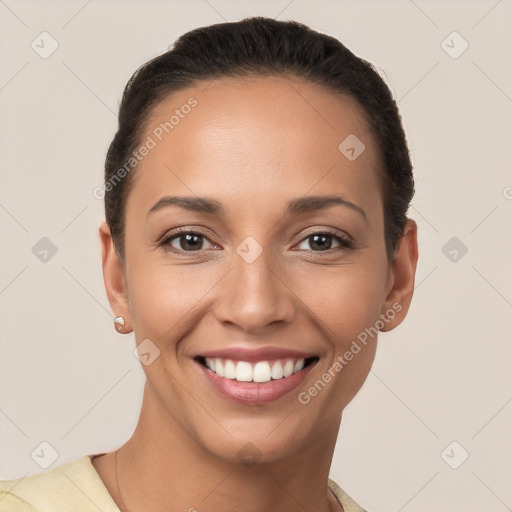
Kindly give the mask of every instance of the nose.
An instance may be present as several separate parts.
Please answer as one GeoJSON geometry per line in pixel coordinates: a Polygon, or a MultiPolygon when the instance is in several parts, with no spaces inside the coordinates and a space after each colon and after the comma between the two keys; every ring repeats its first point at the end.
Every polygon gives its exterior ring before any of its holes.
{"type": "Polygon", "coordinates": [[[220,284],[214,307],[215,316],[220,323],[236,325],[245,332],[254,334],[261,333],[269,324],[290,323],[295,315],[297,298],[293,291],[293,283],[289,283],[285,271],[275,255],[269,250],[264,249],[254,261],[246,259],[234,251],[232,261],[232,267],[220,284]]]}

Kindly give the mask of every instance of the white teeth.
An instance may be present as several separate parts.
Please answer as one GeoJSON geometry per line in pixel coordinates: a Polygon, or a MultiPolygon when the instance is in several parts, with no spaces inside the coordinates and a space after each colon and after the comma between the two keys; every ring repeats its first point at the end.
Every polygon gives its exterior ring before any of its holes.
{"type": "Polygon", "coordinates": [[[272,366],[271,371],[271,377],[274,379],[279,379],[283,378],[284,374],[283,373],[283,367],[280,361],[276,361],[272,366]]]}
{"type": "Polygon", "coordinates": [[[223,364],[220,358],[216,358],[215,361],[215,373],[220,376],[224,376],[224,369],[223,364]]]}
{"type": "Polygon", "coordinates": [[[302,370],[305,365],[305,359],[290,359],[274,361],[260,361],[254,364],[243,361],[236,362],[230,359],[214,358],[206,358],[205,361],[208,368],[221,377],[242,382],[267,382],[288,377],[302,370]]]}
{"type": "Polygon", "coordinates": [[[294,374],[302,370],[305,364],[305,360],[304,359],[300,359],[295,363],[293,371],[294,374]]]}
{"type": "Polygon", "coordinates": [[[283,368],[283,371],[284,377],[288,377],[291,375],[292,375],[294,367],[294,361],[292,360],[287,360],[283,368]]]}
{"type": "Polygon", "coordinates": [[[233,361],[231,360],[226,360],[224,367],[224,377],[233,380],[236,378],[236,367],[233,361]]]}
{"type": "Polygon", "coordinates": [[[254,368],[253,373],[253,382],[267,382],[271,380],[271,371],[269,363],[265,361],[257,363],[254,368]]]}
{"type": "Polygon", "coordinates": [[[247,362],[241,361],[236,365],[235,379],[238,381],[249,382],[253,380],[253,372],[251,364],[247,362]]]}

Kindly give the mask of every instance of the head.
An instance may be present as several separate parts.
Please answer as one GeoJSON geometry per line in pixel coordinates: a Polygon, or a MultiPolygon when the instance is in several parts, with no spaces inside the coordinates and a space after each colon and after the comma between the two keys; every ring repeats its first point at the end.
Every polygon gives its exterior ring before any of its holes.
{"type": "Polygon", "coordinates": [[[389,90],[371,64],[355,56],[341,42],[298,23],[254,18],[195,29],[179,38],[172,49],[141,66],[127,83],[120,106],[118,130],[109,148],[105,165],[105,222],[100,229],[106,290],[113,312],[126,318],[125,331],[134,330],[137,345],[149,339],[158,357],[144,367],[154,408],[212,455],[235,459],[240,448],[251,441],[267,460],[282,457],[318,437],[322,431],[339,422],[342,411],[363,385],[375,356],[378,331],[391,330],[403,321],[412,297],[417,257],[416,224],[406,216],[414,188],[411,163],[399,112],[389,90]],[[205,377],[208,354],[235,348],[250,351],[271,348],[279,360],[278,350],[306,353],[306,371],[298,386],[277,400],[254,400],[247,402],[228,399],[205,377]]]}

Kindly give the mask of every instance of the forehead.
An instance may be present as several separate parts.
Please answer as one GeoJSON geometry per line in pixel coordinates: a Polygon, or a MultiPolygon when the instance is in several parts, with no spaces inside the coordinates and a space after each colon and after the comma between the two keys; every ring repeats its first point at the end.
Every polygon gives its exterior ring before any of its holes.
{"type": "Polygon", "coordinates": [[[243,200],[249,209],[248,197],[261,201],[278,198],[283,194],[298,196],[312,193],[342,191],[363,202],[378,201],[379,189],[377,176],[379,163],[375,141],[368,129],[363,110],[354,99],[331,91],[319,85],[284,77],[255,77],[213,80],[169,94],[148,113],[141,142],[148,142],[153,147],[140,162],[135,172],[133,189],[128,200],[148,209],[163,195],[179,193],[214,196],[223,201],[243,200]],[[347,145],[363,151],[355,160],[346,157],[347,145]]]}

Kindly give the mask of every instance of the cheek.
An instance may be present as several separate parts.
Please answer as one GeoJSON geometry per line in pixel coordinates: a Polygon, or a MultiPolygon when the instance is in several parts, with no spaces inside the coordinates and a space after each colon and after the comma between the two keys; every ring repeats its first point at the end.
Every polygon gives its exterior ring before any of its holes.
{"type": "Polygon", "coordinates": [[[309,272],[301,271],[294,279],[293,290],[305,306],[306,312],[315,322],[318,328],[322,330],[325,337],[332,345],[336,352],[343,351],[367,328],[375,324],[378,319],[385,296],[385,269],[379,261],[372,262],[354,261],[342,266],[329,268],[317,266],[312,266],[309,272]]]}
{"type": "MultiPolygon", "coordinates": [[[[374,324],[378,318],[385,295],[386,266],[379,247],[369,247],[363,251],[347,255],[338,261],[326,258],[325,262],[312,263],[294,259],[278,262],[273,266],[283,283],[272,285],[272,292],[282,294],[294,305],[297,324],[309,323],[314,330],[333,346],[335,352],[345,351],[347,346],[366,328],[374,324]]],[[[131,233],[127,233],[126,241],[127,255],[127,278],[133,326],[138,339],[154,339],[159,345],[164,342],[172,345],[173,341],[195,328],[216,300],[229,300],[231,281],[228,272],[231,265],[212,261],[194,264],[192,257],[180,260],[175,256],[166,257],[162,249],[148,250],[133,242],[131,233]]]]}
{"type": "Polygon", "coordinates": [[[194,271],[192,266],[188,265],[164,264],[152,264],[148,256],[145,261],[141,258],[140,262],[134,263],[132,271],[129,277],[130,287],[129,299],[133,316],[133,324],[137,334],[137,338],[153,338],[158,345],[160,340],[170,340],[194,325],[196,309],[200,308],[205,296],[214,285],[217,280],[213,278],[211,272],[194,271]]]}
{"type": "Polygon", "coordinates": [[[326,358],[317,374],[300,391],[298,397],[303,413],[313,418],[318,417],[322,423],[332,420],[345,408],[360,390],[370,371],[376,352],[378,331],[374,327],[379,317],[382,304],[383,277],[377,267],[365,266],[360,271],[355,263],[352,267],[340,268],[333,272],[317,272],[313,280],[309,280],[309,292],[305,292],[307,283],[303,283],[310,320],[313,319],[317,331],[328,343],[326,358]]]}

